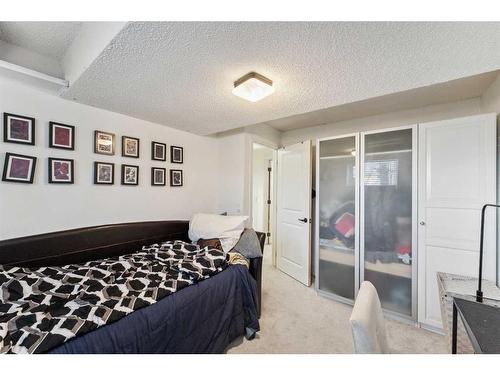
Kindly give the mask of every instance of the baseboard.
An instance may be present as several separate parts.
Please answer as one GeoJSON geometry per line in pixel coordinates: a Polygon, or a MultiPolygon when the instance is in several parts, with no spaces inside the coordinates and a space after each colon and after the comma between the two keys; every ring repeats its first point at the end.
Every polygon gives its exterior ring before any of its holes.
{"type": "Polygon", "coordinates": [[[445,334],[445,332],[443,328],[439,328],[428,324],[422,323],[418,323],[419,328],[421,328],[431,332],[439,334],[444,336],[445,334]]]}

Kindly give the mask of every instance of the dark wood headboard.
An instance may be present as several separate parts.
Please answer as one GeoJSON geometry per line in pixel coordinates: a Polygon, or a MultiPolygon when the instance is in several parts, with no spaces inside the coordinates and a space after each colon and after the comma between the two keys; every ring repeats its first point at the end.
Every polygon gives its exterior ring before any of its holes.
{"type": "Polygon", "coordinates": [[[32,267],[77,263],[129,253],[138,250],[144,245],[170,240],[180,240],[189,241],[188,236],[189,221],[151,221],[145,222],[125,223],[95,226],[42,234],[0,241],[0,265],[32,267]]]}
{"type": "MultiPolygon", "coordinates": [[[[29,236],[0,241],[0,265],[9,266],[36,267],[73,264],[125,254],[140,250],[142,246],[169,240],[178,240],[189,241],[188,233],[189,221],[151,221],[145,222],[125,223],[95,226],[29,236]]],[[[250,259],[249,271],[257,283],[257,305],[259,318],[261,309],[262,267],[262,257],[250,259]]],[[[257,232],[262,251],[264,251],[265,233],[257,232]]]]}

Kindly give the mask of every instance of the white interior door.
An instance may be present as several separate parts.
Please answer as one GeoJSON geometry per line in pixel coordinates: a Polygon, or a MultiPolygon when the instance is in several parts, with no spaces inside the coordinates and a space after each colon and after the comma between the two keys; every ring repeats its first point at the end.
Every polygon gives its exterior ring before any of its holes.
{"type": "Polygon", "coordinates": [[[311,203],[311,141],[306,141],[278,150],[277,206],[277,265],[279,269],[306,285],[310,286],[311,280],[311,203]]]}
{"type": "MultiPolygon", "coordinates": [[[[419,174],[418,233],[419,255],[418,268],[419,322],[438,328],[442,328],[437,280],[437,271],[477,277],[480,230],[480,211],[483,204],[496,202],[496,116],[488,114],[419,125],[419,174]]],[[[496,281],[496,253],[495,238],[496,216],[493,208],[486,217],[484,271],[483,278],[496,281]]]]}

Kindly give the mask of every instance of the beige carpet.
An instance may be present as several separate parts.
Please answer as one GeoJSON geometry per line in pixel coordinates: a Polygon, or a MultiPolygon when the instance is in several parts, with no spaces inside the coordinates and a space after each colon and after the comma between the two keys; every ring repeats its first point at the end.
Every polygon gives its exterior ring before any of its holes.
{"type": "MultiPolygon", "coordinates": [[[[266,248],[263,271],[263,307],[260,322],[261,329],[256,338],[250,342],[243,338],[233,342],[227,353],[353,353],[353,346],[349,323],[349,319],[352,307],[323,297],[317,296],[314,287],[306,287],[278,270],[272,266],[270,255],[271,250],[266,248]]],[[[390,347],[401,353],[447,353],[447,348],[444,336],[394,321],[387,321],[387,330],[390,347]]]]}

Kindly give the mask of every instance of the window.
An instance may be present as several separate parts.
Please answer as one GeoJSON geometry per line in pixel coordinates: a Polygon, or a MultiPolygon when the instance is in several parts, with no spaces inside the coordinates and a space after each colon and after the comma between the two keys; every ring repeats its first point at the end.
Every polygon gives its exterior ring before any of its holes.
{"type": "Polygon", "coordinates": [[[365,162],[365,170],[364,174],[365,178],[365,185],[372,186],[396,186],[398,182],[398,159],[392,159],[390,160],[373,160],[365,162]]]}

